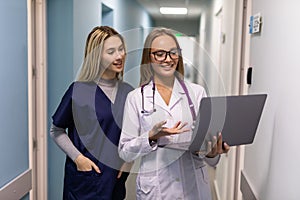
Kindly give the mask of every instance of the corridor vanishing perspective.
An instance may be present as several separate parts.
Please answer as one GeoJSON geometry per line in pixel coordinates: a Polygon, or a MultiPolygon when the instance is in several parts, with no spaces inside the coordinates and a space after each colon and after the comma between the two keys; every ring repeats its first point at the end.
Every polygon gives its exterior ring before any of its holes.
{"type": "MultiPolygon", "coordinates": [[[[66,155],[50,137],[50,127],[52,123],[52,116],[69,86],[77,77],[83,65],[86,40],[89,32],[96,26],[111,26],[123,36],[125,42],[126,52],[123,80],[135,88],[139,87],[140,77],[140,66],[146,37],[154,28],[161,27],[171,29],[179,44],[185,73],[184,81],[198,84],[204,87],[209,97],[238,96],[263,94],[267,96],[253,143],[245,145],[232,145],[228,153],[222,155],[217,166],[208,168],[208,177],[204,177],[209,183],[213,200],[246,200],[250,199],[271,200],[300,200],[300,191],[296,188],[300,175],[297,170],[300,163],[300,159],[291,155],[296,149],[300,135],[297,134],[300,108],[298,101],[300,94],[297,90],[300,58],[298,54],[300,28],[295,21],[300,18],[298,10],[300,2],[293,0],[282,2],[278,0],[242,0],[171,0],[67,0],[63,1],[57,0],[4,0],[0,2],[1,45],[1,67],[0,80],[2,97],[0,101],[0,124],[2,128],[0,144],[0,199],[49,200],[61,199],[63,195],[63,181],[66,155]],[[285,173],[281,171],[287,162],[285,173]]],[[[135,162],[126,183],[126,200],[136,200],[136,178],[141,167],[139,162],[135,162]]],[[[172,58],[172,50],[164,49],[167,60],[172,58]]],[[[249,112],[244,111],[239,118],[250,117],[249,112]]],[[[240,133],[233,133],[239,136],[244,134],[240,133]]]]}

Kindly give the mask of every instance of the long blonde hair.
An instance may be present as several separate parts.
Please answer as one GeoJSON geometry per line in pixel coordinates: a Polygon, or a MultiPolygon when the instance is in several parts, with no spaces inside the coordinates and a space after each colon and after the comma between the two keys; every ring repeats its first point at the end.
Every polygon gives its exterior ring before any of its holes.
{"type": "MultiPolygon", "coordinates": [[[[123,45],[125,49],[125,43],[123,38],[117,31],[112,28],[108,26],[97,26],[90,32],[87,38],[86,43],[84,57],[84,61],[77,79],[79,81],[87,82],[88,81],[93,81],[98,80],[105,69],[102,68],[100,63],[101,63],[102,52],[103,48],[104,41],[110,37],[114,36],[118,36],[121,40],[123,44],[123,45]]],[[[120,73],[116,73],[116,78],[120,79],[123,75],[123,71],[120,73]]],[[[126,53],[126,48],[125,51],[126,53]]]]}
{"type": "MultiPolygon", "coordinates": [[[[144,45],[140,67],[140,86],[148,83],[153,75],[153,71],[151,65],[151,59],[150,55],[151,51],[151,46],[154,39],[158,37],[163,35],[167,35],[174,39],[175,42],[178,49],[180,49],[180,46],[175,36],[172,31],[172,30],[164,28],[154,28],[149,34],[146,39],[144,45]]],[[[180,53],[176,70],[177,73],[175,75],[179,78],[183,79],[184,75],[184,66],[182,57],[181,53],[180,53]]]]}

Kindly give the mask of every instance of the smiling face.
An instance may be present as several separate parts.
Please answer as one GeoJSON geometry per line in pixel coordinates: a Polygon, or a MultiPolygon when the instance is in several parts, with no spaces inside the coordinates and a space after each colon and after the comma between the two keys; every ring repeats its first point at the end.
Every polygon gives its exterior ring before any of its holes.
{"type": "Polygon", "coordinates": [[[178,62],[178,57],[176,60],[175,56],[169,55],[176,53],[178,50],[176,43],[173,38],[168,35],[162,35],[157,37],[152,41],[151,48],[151,65],[155,76],[159,78],[170,78],[174,77],[174,73],[176,69],[178,62]],[[161,59],[166,55],[166,59],[161,59]],[[158,61],[158,60],[162,60],[163,61],[158,61]]]}
{"type": "Polygon", "coordinates": [[[121,39],[117,36],[112,36],[105,40],[104,43],[102,51],[101,66],[104,70],[105,69],[101,77],[104,79],[111,79],[116,78],[117,74],[122,72],[124,68],[125,56],[125,48],[123,43],[121,39]]]}

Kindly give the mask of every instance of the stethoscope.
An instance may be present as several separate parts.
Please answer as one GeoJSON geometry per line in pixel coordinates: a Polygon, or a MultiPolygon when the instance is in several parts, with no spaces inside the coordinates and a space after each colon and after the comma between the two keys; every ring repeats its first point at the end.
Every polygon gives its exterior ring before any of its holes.
{"type": "MultiPolygon", "coordinates": [[[[145,84],[141,86],[142,102],[142,108],[141,113],[144,114],[151,114],[155,112],[156,112],[155,103],[155,83],[153,78],[151,78],[149,83],[145,84]],[[152,80],[152,94],[153,92],[152,101],[152,109],[150,110],[146,110],[144,104],[144,87],[150,83],[152,80]]],[[[189,106],[193,120],[194,122],[196,119],[196,114],[194,106],[194,104],[193,104],[188,91],[184,82],[182,79],[178,78],[179,82],[183,89],[186,95],[188,100],[189,106]]]]}
{"type": "Polygon", "coordinates": [[[152,109],[148,111],[148,110],[145,109],[144,104],[144,87],[147,85],[149,84],[144,84],[141,86],[142,102],[142,109],[141,113],[144,114],[151,114],[155,112],[156,112],[155,105],[155,83],[152,77],[150,81],[151,82],[152,80],[152,94],[153,92],[152,99],[152,109]]]}

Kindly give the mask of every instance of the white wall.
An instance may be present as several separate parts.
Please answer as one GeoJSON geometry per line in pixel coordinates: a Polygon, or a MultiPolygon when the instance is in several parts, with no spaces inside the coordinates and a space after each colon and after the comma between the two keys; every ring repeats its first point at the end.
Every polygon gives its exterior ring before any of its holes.
{"type": "Polygon", "coordinates": [[[253,14],[260,12],[262,15],[263,22],[261,34],[253,35],[251,39],[251,53],[250,58],[253,69],[253,83],[249,89],[249,93],[267,93],[268,97],[262,118],[254,144],[246,147],[245,152],[245,167],[244,171],[254,191],[259,199],[264,200],[280,200],[285,199],[292,200],[296,200],[300,199],[299,181],[300,177],[299,169],[300,163],[300,158],[298,154],[298,149],[300,137],[299,131],[300,95],[299,87],[300,83],[299,75],[300,71],[299,63],[300,63],[299,49],[300,45],[300,28],[299,23],[300,15],[299,11],[300,1],[296,0],[278,1],[280,0],[252,0],[253,14]]]}
{"type": "Polygon", "coordinates": [[[0,1],[0,27],[1,25],[0,40],[1,44],[0,51],[0,66],[1,70],[0,77],[0,91],[1,95],[0,104],[0,124],[1,128],[0,153],[1,166],[0,177],[0,189],[19,175],[28,169],[29,165],[28,124],[28,101],[27,60],[28,47],[27,40],[27,5],[26,1],[0,1]]]}
{"type": "Polygon", "coordinates": [[[0,37],[0,67],[1,71],[0,76],[0,92],[1,96],[0,101],[0,125],[1,129],[0,150],[0,199],[14,198],[29,199],[28,192],[32,186],[31,181],[31,168],[29,160],[31,154],[29,142],[29,125],[31,122],[29,116],[29,88],[31,86],[28,82],[28,34],[27,16],[30,15],[27,11],[27,1],[12,0],[8,1],[1,0],[0,3],[0,24],[1,28],[0,37]],[[26,197],[22,198],[23,194],[26,197]]]}

